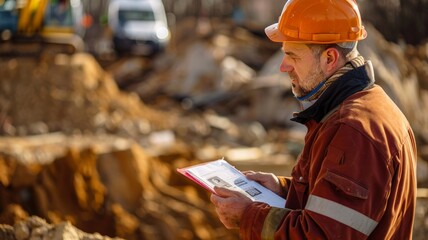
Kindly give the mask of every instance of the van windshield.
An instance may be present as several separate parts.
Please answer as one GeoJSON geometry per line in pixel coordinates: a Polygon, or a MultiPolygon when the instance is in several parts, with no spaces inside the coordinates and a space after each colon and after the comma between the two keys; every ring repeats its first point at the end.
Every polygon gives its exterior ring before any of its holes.
{"type": "Polygon", "coordinates": [[[146,10],[119,10],[118,16],[119,14],[119,20],[122,24],[129,21],[154,21],[155,19],[154,13],[152,11],[146,10]]]}

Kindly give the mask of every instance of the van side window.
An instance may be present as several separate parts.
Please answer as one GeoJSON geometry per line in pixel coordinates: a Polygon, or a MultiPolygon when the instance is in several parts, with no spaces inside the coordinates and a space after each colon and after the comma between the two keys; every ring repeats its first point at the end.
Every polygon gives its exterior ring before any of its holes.
{"type": "Polygon", "coordinates": [[[154,21],[155,19],[154,13],[152,11],[140,10],[119,10],[119,21],[122,25],[123,24],[129,21],[154,21]]]}

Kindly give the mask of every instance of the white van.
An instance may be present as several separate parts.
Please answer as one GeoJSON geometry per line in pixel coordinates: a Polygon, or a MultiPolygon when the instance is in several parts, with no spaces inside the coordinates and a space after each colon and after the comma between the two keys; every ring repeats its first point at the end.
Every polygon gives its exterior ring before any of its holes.
{"type": "Polygon", "coordinates": [[[162,0],[112,0],[109,5],[108,12],[108,23],[113,35],[113,45],[115,49],[119,54],[126,53],[149,56],[164,50],[170,39],[170,32],[168,28],[166,15],[162,0]]]}

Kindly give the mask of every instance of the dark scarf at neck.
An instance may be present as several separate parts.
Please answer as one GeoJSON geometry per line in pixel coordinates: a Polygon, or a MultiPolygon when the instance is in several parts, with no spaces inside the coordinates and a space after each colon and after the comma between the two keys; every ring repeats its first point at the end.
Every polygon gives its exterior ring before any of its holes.
{"type": "Polygon", "coordinates": [[[348,97],[355,93],[373,86],[374,80],[373,68],[370,61],[367,61],[358,67],[354,67],[351,60],[350,62],[352,69],[349,69],[346,65],[326,81],[326,85],[330,81],[328,86],[319,90],[323,89],[317,100],[310,106],[306,109],[298,113],[295,113],[293,118],[291,120],[304,124],[305,123],[312,119],[319,122],[331,111],[344,101],[348,97]],[[348,69],[340,73],[338,72],[345,67],[348,69]],[[334,79],[331,82],[330,79],[334,79]]]}

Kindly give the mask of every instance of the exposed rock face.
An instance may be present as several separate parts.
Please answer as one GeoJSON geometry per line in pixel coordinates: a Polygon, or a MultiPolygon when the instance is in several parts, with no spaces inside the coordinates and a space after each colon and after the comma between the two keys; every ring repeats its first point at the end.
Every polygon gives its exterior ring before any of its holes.
{"type": "MultiPolygon", "coordinates": [[[[154,235],[161,239],[210,239],[214,236],[232,237],[234,233],[229,233],[222,228],[207,200],[209,194],[201,189],[187,188],[185,178],[175,177],[174,162],[164,164],[160,160],[149,156],[137,145],[131,141],[106,137],[102,139],[93,137],[66,137],[61,141],[51,144],[49,148],[62,148],[65,154],[50,161],[46,160],[43,165],[36,162],[22,164],[19,159],[15,159],[5,151],[2,155],[1,160],[8,177],[0,187],[1,200],[0,209],[9,209],[0,215],[1,222],[14,226],[14,235],[30,235],[35,231],[50,235],[48,239],[64,239],[57,231],[74,237],[81,233],[69,225],[71,224],[86,232],[112,236],[119,236],[126,239],[153,239],[154,235]],[[28,213],[36,214],[56,226],[54,230],[49,230],[52,226],[44,227],[44,230],[28,230],[16,226],[21,221],[27,219],[28,213]],[[34,181],[19,181],[18,175],[25,171],[25,177],[34,181]],[[92,142],[85,146],[77,147],[77,142],[92,142]]],[[[37,148],[38,143],[27,143],[27,150],[37,148]]],[[[10,228],[4,227],[3,234],[10,234],[10,228]]],[[[30,155],[36,152],[25,151],[30,155]]],[[[88,239],[80,237],[75,239],[88,239]]],[[[89,239],[102,239],[98,237],[89,239]]]]}
{"type": "Polygon", "coordinates": [[[101,235],[97,233],[93,234],[89,234],[82,231],[76,228],[68,222],[62,222],[55,225],[49,224],[43,219],[36,216],[33,216],[24,221],[17,222],[13,227],[8,225],[0,225],[0,239],[5,240],[16,240],[39,239],[66,240],[74,240],[78,239],[93,240],[120,240],[120,238],[112,238],[101,235]]]}

